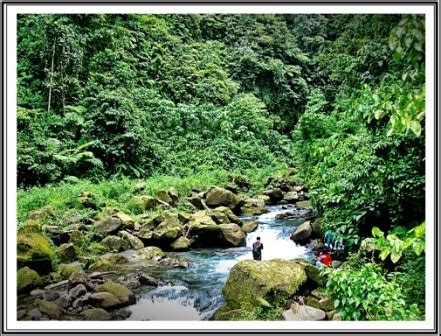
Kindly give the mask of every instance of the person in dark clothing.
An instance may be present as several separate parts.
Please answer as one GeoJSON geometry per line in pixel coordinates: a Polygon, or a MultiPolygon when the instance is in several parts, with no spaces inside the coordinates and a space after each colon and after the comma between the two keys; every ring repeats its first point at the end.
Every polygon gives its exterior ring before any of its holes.
{"type": "Polygon", "coordinates": [[[253,259],[256,260],[260,260],[262,259],[262,255],[263,245],[260,241],[260,237],[257,237],[256,240],[257,241],[253,243],[252,247],[253,259]]]}

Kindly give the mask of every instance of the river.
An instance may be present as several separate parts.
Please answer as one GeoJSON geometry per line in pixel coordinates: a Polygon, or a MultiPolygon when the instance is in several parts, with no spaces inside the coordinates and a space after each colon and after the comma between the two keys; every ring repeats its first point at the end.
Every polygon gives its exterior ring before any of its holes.
{"type": "Polygon", "coordinates": [[[301,258],[310,259],[313,253],[306,248],[298,245],[289,239],[290,234],[294,228],[303,222],[304,218],[292,220],[276,220],[276,215],[285,212],[294,210],[295,206],[268,206],[269,213],[254,217],[242,217],[242,221],[255,220],[260,224],[257,230],[247,235],[246,242],[246,247],[223,249],[199,249],[186,252],[170,253],[170,256],[176,256],[189,262],[189,268],[168,268],[160,267],[151,269],[150,275],[165,279],[158,287],[143,294],[138,298],[137,303],[126,308],[131,312],[130,320],[208,320],[213,314],[224,302],[222,294],[222,288],[228,277],[230,269],[240,260],[252,259],[251,246],[257,236],[261,236],[261,242],[265,245],[261,255],[263,260],[278,258],[290,259],[301,258]]]}

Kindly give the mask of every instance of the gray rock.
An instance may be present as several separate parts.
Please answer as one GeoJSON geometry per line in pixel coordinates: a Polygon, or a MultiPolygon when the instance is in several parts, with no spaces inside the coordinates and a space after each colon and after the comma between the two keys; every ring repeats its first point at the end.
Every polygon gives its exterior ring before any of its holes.
{"type": "Polygon", "coordinates": [[[117,231],[121,228],[122,224],[122,220],[120,218],[114,217],[107,217],[103,219],[99,221],[98,221],[94,224],[95,230],[101,233],[112,233],[117,231]]]}
{"type": "Polygon", "coordinates": [[[129,247],[129,245],[120,237],[112,235],[109,235],[102,240],[102,243],[107,246],[110,250],[118,252],[121,250],[123,250],[129,247]]]}
{"type": "Polygon", "coordinates": [[[312,233],[311,221],[306,221],[298,227],[296,229],[292,234],[290,238],[296,243],[301,242],[310,237],[312,233]]]}
{"type": "Polygon", "coordinates": [[[44,290],[40,289],[34,289],[36,290],[32,290],[30,293],[31,296],[37,298],[42,297],[45,292],[44,290]]]}
{"type": "Polygon", "coordinates": [[[326,316],[325,312],[322,310],[308,306],[300,305],[296,302],[291,305],[290,309],[283,312],[282,315],[285,320],[292,321],[317,321],[324,320],[326,316]]]}
{"type": "Polygon", "coordinates": [[[295,191],[290,191],[285,194],[284,199],[287,203],[296,203],[294,202],[299,201],[300,198],[297,192],[295,191]]]}
{"type": "Polygon", "coordinates": [[[278,188],[273,188],[275,189],[271,189],[263,191],[262,194],[267,196],[270,197],[270,200],[272,204],[274,204],[282,200],[284,197],[282,190],[278,188]]]}
{"type": "Polygon", "coordinates": [[[120,305],[121,305],[121,301],[113,294],[109,292],[97,292],[99,293],[94,293],[90,295],[90,301],[92,305],[98,308],[102,308],[109,309],[114,308],[120,305]]]}
{"type": "Polygon", "coordinates": [[[49,301],[53,301],[59,298],[60,294],[58,292],[54,291],[45,291],[43,294],[43,299],[49,301]]]}
{"type": "Polygon", "coordinates": [[[70,275],[69,280],[69,290],[79,284],[83,284],[86,288],[90,289],[94,289],[95,286],[93,284],[90,280],[86,273],[81,271],[75,271],[70,275]]]}
{"type": "Polygon", "coordinates": [[[83,311],[81,314],[84,318],[86,320],[111,320],[112,318],[110,314],[108,312],[101,308],[91,308],[93,309],[88,309],[83,311]]]}
{"type": "Polygon", "coordinates": [[[38,303],[38,307],[40,311],[40,312],[44,313],[50,317],[48,318],[55,319],[59,319],[61,316],[61,310],[59,306],[56,303],[44,300],[40,300],[38,303]]]}
{"type": "Polygon", "coordinates": [[[152,286],[158,286],[159,282],[160,281],[156,279],[143,273],[138,273],[137,276],[136,276],[141,285],[152,286]]]}
{"type": "Polygon", "coordinates": [[[62,294],[56,301],[56,302],[60,307],[65,309],[69,307],[72,301],[72,297],[68,294],[64,293],[66,294],[62,294]]]}
{"type": "Polygon", "coordinates": [[[29,311],[27,315],[29,316],[31,320],[40,320],[42,316],[41,312],[37,309],[33,309],[29,311]]]}
{"type": "Polygon", "coordinates": [[[79,284],[73,288],[69,291],[69,295],[73,298],[78,298],[86,294],[87,293],[87,289],[86,289],[85,285],[81,284],[79,284]]]}

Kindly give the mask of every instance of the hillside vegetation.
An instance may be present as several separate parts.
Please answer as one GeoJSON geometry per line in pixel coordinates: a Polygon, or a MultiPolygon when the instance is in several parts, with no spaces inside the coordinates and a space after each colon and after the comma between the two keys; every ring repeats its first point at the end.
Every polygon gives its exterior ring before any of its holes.
{"type": "Polygon", "coordinates": [[[425,44],[424,17],[415,15],[105,15],[20,15],[18,19],[18,98],[17,116],[18,138],[18,225],[21,230],[28,224],[28,213],[49,205],[60,212],[59,222],[76,211],[87,215],[91,209],[83,208],[77,197],[86,189],[98,197],[97,204],[119,207],[129,214],[140,215],[128,202],[137,184],[143,180],[152,196],[161,188],[177,187],[183,196],[193,189],[228,183],[230,175],[247,177],[252,183],[251,195],[264,188],[266,177],[279,173],[297,183],[305,184],[321,219],[322,231],[332,229],[347,242],[351,256],[345,267],[329,271],[327,289],[343,319],[424,319],[425,231],[425,44]],[[290,174],[281,173],[291,166],[290,174]]]}

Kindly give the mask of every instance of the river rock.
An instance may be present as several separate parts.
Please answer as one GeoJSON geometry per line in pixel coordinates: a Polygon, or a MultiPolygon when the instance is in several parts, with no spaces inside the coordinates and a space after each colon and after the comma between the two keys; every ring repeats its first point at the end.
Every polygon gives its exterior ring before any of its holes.
{"type": "Polygon", "coordinates": [[[91,308],[93,309],[88,309],[81,312],[81,314],[85,320],[111,320],[112,318],[110,314],[105,310],[101,308],[91,308]]]}
{"type": "Polygon", "coordinates": [[[206,202],[207,206],[214,208],[220,206],[225,206],[231,209],[237,208],[236,207],[240,201],[239,197],[230,191],[219,187],[213,187],[207,194],[206,198],[206,202]]]}
{"type": "Polygon", "coordinates": [[[181,236],[171,244],[171,248],[175,251],[184,251],[188,250],[192,242],[191,240],[185,237],[181,236]]]}
{"type": "Polygon", "coordinates": [[[87,274],[81,271],[75,271],[70,275],[69,280],[69,284],[68,288],[70,289],[73,288],[79,284],[83,284],[87,289],[92,289],[95,287],[87,275],[87,274]]]}
{"type": "Polygon", "coordinates": [[[139,259],[146,260],[158,260],[165,257],[165,253],[158,247],[153,246],[149,246],[139,250],[134,254],[135,257],[139,259]]]}
{"type": "Polygon", "coordinates": [[[311,201],[300,201],[295,203],[297,209],[313,209],[311,201]]]}
{"type": "Polygon", "coordinates": [[[283,199],[284,196],[283,195],[282,190],[278,188],[273,188],[275,189],[271,189],[263,191],[262,194],[267,196],[270,198],[270,202],[273,204],[275,204],[283,199]]]}
{"type": "Polygon", "coordinates": [[[85,285],[81,284],[79,284],[77,285],[71,289],[70,289],[68,294],[74,299],[78,298],[86,294],[87,293],[87,289],[86,289],[85,285]]]}
{"type": "Polygon", "coordinates": [[[250,222],[246,222],[242,225],[241,229],[244,233],[248,233],[252,232],[256,230],[258,226],[258,223],[255,221],[248,221],[250,222]]]}
{"type": "Polygon", "coordinates": [[[19,231],[17,235],[17,266],[20,268],[27,266],[42,275],[48,274],[52,269],[52,261],[55,255],[54,251],[48,238],[40,232],[27,232],[19,231]]]}
{"type": "Polygon", "coordinates": [[[314,251],[317,251],[324,248],[324,244],[321,239],[314,239],[310,241],[311,242],[307,244],[306,247],[314,251]]]}
{"type": "Polygon", "coordinates": [[[158,286],[159,282],[159,280],[144,273],[141,272],[136,275],[136,279],[139,281],[141,285],[148,286],[158,286]]]}
{"type": "Polygon", "coordinates": [[[311,225],[314,235],[318,237],[323,237],[324,235],[324,231],[321,226],[321,224],[322,218],[315,218],[311,223],[311,225]]]}
{"type": "Polygon", "coordinates": [[[230,208],[223,206],[220,207],[217,207],[212,211],[224,213],[223,214],[227,217],[229,222],[241,225],[242,223],[238,216],[234,214],[232,210],[230,208]]]}
{"type": "Polygon", "coordinates": [[[121,305],[121,301],[113,294],[109,292],[100,292],[96,293],[92,293],[90,296],[90,303],[94,306],[98,308],[111,309],[117,307],[121,305]]]}
{"type": "Polygon", "coordinates": [[[56,304],[62,308],[66,309],[71,305],[72,301],[72,297],[68,294],[64,293],[56,300],[56,304]]]}
{"type": "Polygon", "coordinates": [[[60,294],[56,291],[45,291],[43,294],[42,298],[47,301],[54,301],[59,298],[60,294]]]}
{"type": "Polygon", "coordinates": [[[187,201],[191,204],[197,209],[203,210],[205,208],[203,204],[203,193],[199,193],[197,194],[193,194],[187,198],[187,201]]]}
{"type": "Polygon", "coordinates": [[[130,243],[122,238],[114,235],[111,235],[106,237],[100,242],[104,245],[107,246],[110,251],[112,251],[119,252],[119,251],[128,249],[130,247],[130,243]]]}
{"type": "Polygon", "coordinates": [[[243,246],[245,243],[245,236],[240,227],[236,224],[220,224],[218,225],[222,232],[223,236],[224,239],[228,246],[229,245],[234,247],[243,246]]]}
{"type": "Polygon", "coordinates": [[[117,265],[125,264],[128,263],[128,259],[124,256],[122,254],[116,253],[111,253],[99,257],[89,268],[89,271],[111,271],[115,269],[117,265]]]}
{"type": "Polygon", "coordinates": [[[300,287],[307,279],[304,269],[300,264],[282,259],[273,259],[265,261],[244,260],[239,262],[231,269],[229,277],[223,289],[226,304],[230,310],[248,306],[252,307],[259,304],[259,298],[265,299],[271,304],[280,304],[295,294],[300,287]]]}
{"type": "Polygon", "coordinates": [[[113,217],[120,219],[122,223],[122,227],[125,229],[132,230],[134,229],[134,221],[132,217],[128,215],[123,212],[120,211],[113,215],[113,217]]]}
{"type": "Polygon", "coordinates": [[[155,240],[166,241],[170,242],[176,239],[181,235],[182,235],[182,231],[183,227],[178,218],[170,214],[167,214],[164,219],[156,228],[153,232],[152,238],[155,240]]]}
{"type": "Polygon", "coordinates": [[[267,195],[257,195],[257,198],[264,201],[265,204],[267,205],[271,204],[271,200],[269,196],[267,195]]]}
{"type": "Polygon", "coordinates": [[[292,240],[297,243],[303,242],[304,241],[310,237],[312,233],[312,229],[310,223],[310,221],[305,221],[305,222],[295,229],[290,238],[292,240]]]}
{"type": "Polygon", "coordinates": [[[39,302],[38,300],[38,307],[39,311],[43,313],[48,315],[50,319],[59,319],[61,316],[61,310],[59,306],[54,302],[52,302],[44,300],[40,300],[39,302]]]}
{"type": "Polygon", "coordinates": [[[138,249],[142,249],[144,246],[143,242],[137,237],[133,235],[126,231],[120,231],[118,234],[119,236],[130,244],[132,248],[136,250],[138,249]]]}
{"type": "Polygon", "coordinates": [[[95,293],[103,292],[107,292],[111,293],[117,297],[121,303],[121,304],[125,305],[134,303],[136,300],[134,295],[129,289],[124,286],[120,284],[109,281],[95,287],[95,293]]]}
{"type": "Polygon", "coordinates": [[[108,234],[116,232],[120,229],[122,225],[122,220],[117,217],[110,216],[95,222],[94,227],[97,232],[102,233],[108,234]]]}
{"type": "Polygon", "coordinates": [[[227,215],[223,212],[215,210],[213,210],[209,212],[210,217],[218,224],[226,224],[230,223],[230,221],[227,215]]]}
{"type": "Polygon", "coordinates": [[[64,263],[73,261],[77,258],[77,253],[75,245],[72,243],[68,243],[66,244],[62,244],[59,249],[59,253],[58,253],[60,261],[64,263]]]}
{"type": "Polygon", "coordinates": [[[284,199],[287,203],[296,203],[300,198],[297,192],[295,191],[290,191],[285,194],[284,199]]]}
{"type": "Polygon", "coordinates": [[[37,309],[33,309],[29,311],[27,315],[29,316],[31,320],[40,320],[42,316],[42,313],[37,309]]]}
{"type": "Polygon", "coordinates": [[[296,302],[291,305],[290,309],[283,312],[282,315],[284,320],[291,321],[317,321],[324,320],[326,316],[324,311],[316,308],[304,305],[300,305],[296,302]]]}
{"type": "Polygon", "coordinates": [[[307,297],[305,300],[305,304],[312,307],[325,311],[325,312],[334,310],[335,309],[332,301],[329,297],[325,296],[322,298],[318,299],[311,297],[307,297]]]}
{"type": "Polygon", "coordinates": [[[245,216],[253,216],[262,214],[266,212],[267,212],[267,207],[266,209],[265,201],[259,198],[247,198],[246,200],[245,198],[243,205],[242,205],[240,210],[242,215],[245,216]]]}
{"type": "Polygon", "coordinates": [[[42,285],[43,284],[43,280],[36,271],[33,270],[28,267],[24,267],[24,268],[19,269],[17,273],[17,289],[19,293],[26,292],[35,288],[42,285]]]}

